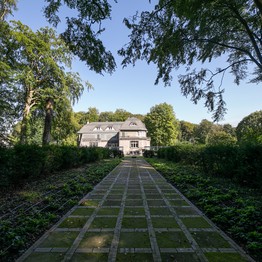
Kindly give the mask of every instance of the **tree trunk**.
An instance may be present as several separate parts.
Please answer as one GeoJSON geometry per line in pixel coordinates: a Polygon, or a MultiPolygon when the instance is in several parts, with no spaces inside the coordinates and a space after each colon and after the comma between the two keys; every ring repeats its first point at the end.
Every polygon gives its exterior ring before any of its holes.
{"type": "Polygon", "coordinates": [[[53,111],[53,107],[54,103],[53,99],[49,98],[46,101],[46,107],[45,111],[46,111],[44,127],[43,137],[42,144],[45,145],[49,144],[51,140],[51,131],[52,125],[53,111]]]}
{"type": "Polygon", "coordinates": [[[33,95],[33,91],[29,91],[27,96],[26,99],[25,108],[24,106],[22,121],[21,128],[20,139],[20,143],[22,144],[26,144],[27,142],[29,127],[30,113],[32,102],[33,95]]]}

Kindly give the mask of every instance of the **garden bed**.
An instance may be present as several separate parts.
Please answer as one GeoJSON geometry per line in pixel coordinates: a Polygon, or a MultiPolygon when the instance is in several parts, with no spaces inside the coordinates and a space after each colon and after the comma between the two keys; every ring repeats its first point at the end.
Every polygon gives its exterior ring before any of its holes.
{"type": "Polygon", "coordinates": [[[155,168],[170,182],[176,187],[218,226],[236,241],[241,246],[257,261],[262,261],[262,197],[259,190],[241,186],[234,183],[229,179],[211,176],[208,176],[202,172],[196,166],[190,165],[185,165],[157,159],[147,159],[150,164],[155,168]]]}
{"type": "Polygon", "coordinates": [[[44,177],[37,177],[34,181],[29,180],[22,186],[18,189],[6,190],[0,194],[0,230],[1,234],[0,239],[0,261],[13,261],[30,246],[49,228],[57,221],[74,205],[85,195],[92,190],[94,185],[101,181],[110,171],[119,164],[121,160],[117,159],[105,160],[95,163],[89,164],[83,167],[60,172],[44,177]]]}

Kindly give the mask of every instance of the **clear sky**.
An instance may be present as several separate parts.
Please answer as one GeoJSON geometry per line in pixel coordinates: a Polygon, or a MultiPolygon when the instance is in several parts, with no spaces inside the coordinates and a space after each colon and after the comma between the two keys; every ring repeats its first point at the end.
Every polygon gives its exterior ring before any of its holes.
{"type": "MultiPolygon", "coordinates": [[[[173,81],[171,86],[165,87],[161,82],[156,86],[154,83],[157,72],[156,67],[143,61],[138,62],[134,68],[132,65],[122,70],[121,63],[121,57],[117,56],[117,51],[128,42],[128,36],[129,32],[125,27],[123,23],[123,18],[132,16],[138,10],[145,10],[153,7],[148,0],[119,0],[116,5],[113,0],[109,0],[113,7],[112,15],[112,19],[104,24],[106,30],[101,37],[106,47],[112,52],[115,57],[117,65],[117,69],[112,75],[106,74],[102,75],[96,74],[88,69],[86,65],[76,59],[73,64],[72,71],[78,72],[83,80],[89,82],[93,85],[94,90],[88,91],[86,90],[79,101],[73,107],[75,112],[82,111],[87,111],[89,107],[96,107],[100,112],[107,111],[114,111],[119,108],[124,109],[135,114],[145,114],[149,112],[151,107],[164,102],[172,105],[178,119],[188,121],[194,123],[199,123],[203,118],[212,121],[211,115],[204,106],[204,101],[200,102],[196,105],[191,102],[190,98],[186,98],[181,95],[179,86],[177,80],[177,76],[183,72],[183,68],[173,72],[173,81]]],[[[229,123],[236,126],[238,122],[251,113],[262,109],[262,85],[248,84],[248,79],[239,86],[233,83],[233,79],[228,74],[224,80],[223,86],[225,90],[224,97],[228,110],[224,120],[220,123],[229,123]]],[[[45,4],[44,0],[18,0],[18,9],[10,19],[20,20],[25,24],[36,30],[44,26],[50,26],[45,20],[41,11],[45,4]]],[[[221,58],[213,64],[217,67],[222,67],[225,59],[221,58]]],[[[71,11],[64,9],[62,14],[70,16],[71,11]]],[[[57,29],[59,33],[63,27],[62,23],[57,29]]]]}

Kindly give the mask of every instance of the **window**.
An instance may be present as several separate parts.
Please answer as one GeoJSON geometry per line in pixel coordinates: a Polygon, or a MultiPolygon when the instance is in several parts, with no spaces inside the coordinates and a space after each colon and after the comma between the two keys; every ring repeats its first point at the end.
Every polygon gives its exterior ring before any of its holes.
{"type": "Polygon", "coordinates": [[[105,129],[108,130],[114,130],[113,127],[114,126],[109,126],[105,129]]]}
{"type": "Polygon", "coordinates": [[[101,126],[96,126],[94,130],[101,130],[101,126]]]}
{"type": "Polygon", "coordinates": [[[130,141],[130,147],[133,148],[138,148],[139,146],[139,145],[138,141],[130,141]]]}
{"type": "Polygon", "coordinates": [[[90,142],[90,147],[97,147],[98,146],[98,142],[90,142]]]}
{"type": "Polygon", "coordinates": [[[130,126],[137,126],[137,123],[133,122],[132,123],[131,121],[130,126]]]}
{"type": "Polygon", "coordinates": [[[125,137],[125,132],[122,132],[122,137],[125,137]]]}
{"type": "Polygon", "coordinates": [[[99,140],[101,139],[101,135],[99,133],[97,136],[98,141],[99,140]]]}

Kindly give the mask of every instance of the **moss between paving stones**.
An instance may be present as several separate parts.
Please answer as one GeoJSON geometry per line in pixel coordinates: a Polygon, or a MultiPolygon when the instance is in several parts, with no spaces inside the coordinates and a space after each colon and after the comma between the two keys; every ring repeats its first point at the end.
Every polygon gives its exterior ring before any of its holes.
{"type": "Polygon", "coordinates": [[[130,194],[126,196],[128,197],[126,199],[128,200],[133,199],[131,200],[136,199],[142,199],[142,195],[141,194],[137,195],[130,194]]]}
{"type": "Polygon", "coordinates": [[[162,253],[161,256],[163,262],[195,262],[199,262],[201,261],[195,253],[162,253]]]}
{"type": "Polygon", "coordinates": [[[133,262],[137,261],[144,262],[152,262],[153,260],[153,258],[152,254],[146,253],[118,253],[116,259],[117,262],[125,261],[126,262],[133,262]]]}
{"type": "Polygon", "coordinates": [[[205,255],[208,259],[209,261],[214,262],[245,262],[249,261],[241,256],[240,254],[236,253],[215,253],[211,252],[209,253],[205,253],[205,255]]]}
{"type": "Polygon", "coordinates": [[[158,245],[160,248],[188,248],[192,246],[190,244],[183,232],[156,232],[156,236],[158,245]]]}
{"type": "Polygon", "coordinates": [[[76,238],[78,236],[79,232],[51,232],[47,238],[38,246],[42,248],[47,248],[51,247],[56,248],[65,248],[70,247],[76,238]]]}
{"type": "Polygon", "coordinates": [[[181,218],[182,221],[186,227],[191,228],[210,228],[211,226],[204,218],[200,217],[188,217],[186,218],[181,218]]]}
{"type": "Polygon", "coordinates": [[[96,217],[93,221],[90,226],[90,228],[94,229],[95,228],[99,229],[106,228],[115,228],[116,223],[117,219],[117,217],[96,217]]]}
{"type": "Polygon", "coordinates": [[[83,206],[92,206],[97,207],[99,203],[99,201],[88,199],[86,200],[83,201],[83,203],[82,201],[80,205],[83,206]]]}
{"type": "Polygon", "coordinates": [[[160,199],[156,200],[147,200],[148,207],[149,206],[166,206],[166,204],[164,200],[158,200],[160,199]]]}
{"type": "Polygon", "coordinates": [[[196,210],[192,208],[188,207],[174,207],[175,210],[178,215],[196,215],[198,214],[196,210]]]}
{"type": "Polygon", "coordinates": [[[102,206],[120,206],[122,201],[123,200],[105,200],[105,201],[102,206]]]}
{"type": "Polygon", "coordinates": [[[201,248],[229,248],[231,247],[229,243],[217,232],[193,232],[192,235],[198,244],[201,248]]]}
{"type": "Polygon", "coordinates": [[[57,227],[61,228],[82,228],[85,224],[87,222],[88,218],[84,217],[69,217],[65,219],[64,219],[62,223],[57,227]]]}
{"type": "Polygon", "coordinates": [[[111,196],[111,194],[107,196],[106,200],[122,200],[122,196],[121,195],[117,195],[113,194],[111,196]]]}
{"type": "Polygon", "coordinates": [[[150,242],[148,234],[148,232],[121,232],[120,237],[119,244],[119,248],[150,248],[150,242]]]}
{"type": "Polygon", "coordinates": [[[135,199],[133,200],[126,200],[125,205],[128,206],[143,206],[143,200],[141,199],[135,199]]]}
{"type": "Polygon", "coordinates": [[[24,262],[47,262],[45,261],[59,262],[63,260],[64,254],[65,253],[32,253],[31,255],[24,260],[24,262]]]}
{"type": "Polygon", "coordinates": [[[182,200],[175,200],[177,199],[174,200],[170,199],[169,201],[172,207],[173,206],[189,206],[189,205],[186,201],[181,199],[182,200]]]}
{"type": "Polygon", "coordinates": [[[156,228],[179,228],[179,227],[176,221],[173,217],[154,217],[150,218],[152,219],[153,226],[156,228]]]}
{"type": "Polygon", "coordinates": [[[113,232],[87,232],[83,238],[79,245],[79,248],[110,248],[113,237],[113,232]]]}
{"type": "Polygon", "coordinates": [[[153,215],[161,215],[165,216],[166,215],[170,215],[172,214],[169,209],[170,208],[161,207],[155,208],[157,207],[150,207],[150,214],[153,215]]]}
{"type": "Polygon", "coordinates": [[[147,228],[147,222],[145,218],[125,218],[127,217],[123,218],[122,223],[122,228],[147,228]]]}
{"type": "Polygon", "coordinates": [[[75,209],[71,214],[72,215],[87,216],[90,216],[94,211],[96,209],[92,208],[79,208],[75,209]]]}
{"type": "Polygon", "coordinates": [[[75,262],[87,262],[85,261],[92,262],[103,262],[108,261],[108,254],[106,253],[75,253],[70,261],[75,262]]]}
{"type": "Polygon", "coordinates": [[[115,215],[117,216],[119,214],[119,210],[121,209],[117,208],[111,208],[107,207],[109,208],[102,208],[98,211],[97,215],[115,215]]]}
{"type": "Polygon", "coordinates": [[[126,207],[124,210],[124,216],[128,215],[129,216],[145,215],[145,211],[144,208],[130,208],[126,207]]]}
{"type": "Polygon", "coordinates": [[[164,194],[164,197],[168,199],[181,198],[182,199],[180,195],[175,193],[170,193],[172,194],[164,194]]]}

